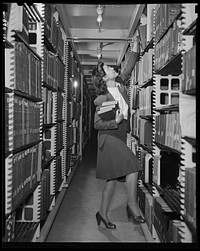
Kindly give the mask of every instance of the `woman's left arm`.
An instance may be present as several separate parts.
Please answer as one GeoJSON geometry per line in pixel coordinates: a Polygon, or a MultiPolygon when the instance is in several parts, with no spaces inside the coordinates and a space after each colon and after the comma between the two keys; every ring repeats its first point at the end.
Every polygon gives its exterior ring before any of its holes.
{"type": "Polygon", "coordinates": [[[129,77],[131,73],[135,66],[135,65],[139,58],[139,51],[138,53],[139,47],[138,42],[138,38],[135,38],[132,45],[130,54],[129,55],[127,62],[126,62],[123,70],[120,75],[115,78],[116,82],[118,82],[122,84],[125,84],[129,77]]]}
{"type": "Polygon", "coordinates": [[[113,129],[117,129],[118,127],[118,125],[115,119],[108,121],[103,121],[98,114],[98,112],[101,106],[104,101],[107,101],[107,95],[101,95],[97,97],[94,101],[95,108],[94,121],[94,128],[98,130],[104,130],[113,129]]]}
{"type": "Polygon", "coordinates": [[[139,57],[139,53],[138,53],[131,51],[131,52],[127,61],[125,65],[124,69],[120,75],[120,76],[124,82],[126,82],[130,76],[131,73],[135,66],[136,62],[137,62],[139,57]]]}
{"type": "Polygon", "coordinates": [[[110,129],[108,130],[117,129],[118,127],[118,125],[115,119],[108,121],[103,121],[98,114],[99,106],[97,106],[96,109],[94,116],[94,128],[97,130],[106,130],[110,129]]]}

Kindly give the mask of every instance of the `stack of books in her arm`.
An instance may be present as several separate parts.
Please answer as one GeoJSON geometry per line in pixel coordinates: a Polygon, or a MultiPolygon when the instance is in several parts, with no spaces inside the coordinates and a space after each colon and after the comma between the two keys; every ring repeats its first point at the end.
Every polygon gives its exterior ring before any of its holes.
{"type": "Polygon", "coordinates": [[[107,101],[103,102],[101,106],[99,112],[98,110],[98,115],[99,115],[101,119],[107,121],[115,119],[116,114],[116,110],[119,109],[118,105],[118,101],[114,100],[115,101],[107,101]]]}

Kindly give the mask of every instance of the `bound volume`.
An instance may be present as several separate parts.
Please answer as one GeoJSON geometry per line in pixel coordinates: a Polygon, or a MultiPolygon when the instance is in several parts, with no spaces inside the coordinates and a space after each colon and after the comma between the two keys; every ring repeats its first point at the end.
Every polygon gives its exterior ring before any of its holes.
{"type": "Polygon", "coordinates": [[[99,112],[98,110],[98,114],[102,120],[107,121],[115,119],[116,114],[116,110],[119,108],[118,105],[118,101],[114,100],[115,101],[107,101],[103,102],[101,106],[99,112]]]}

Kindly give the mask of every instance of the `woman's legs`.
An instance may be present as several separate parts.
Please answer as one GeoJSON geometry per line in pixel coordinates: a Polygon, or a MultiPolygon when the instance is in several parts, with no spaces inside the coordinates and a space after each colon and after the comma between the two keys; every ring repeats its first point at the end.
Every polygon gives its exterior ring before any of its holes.
{"type": "Polygon", "coordinates": [[[138,176],[138,172],[134,172],[126,176],[126,184],[128,195],[128,204],[129,206],[132,210],[135,215],[138,216],[140,215],[139,208],[137,200],[137,186],[138,176]]]}
{"type": "Polygon", "coordinates": [[[107,221],[109,221],[108,217],[107,216],[108,211],[109,207],[111,201],[115,190],[116,184],[116,180],[109,180],[111,181],[107,181],[104,187],[102,194],[102,199],[100,208],[99,212],[103,218],[107,221]]]}

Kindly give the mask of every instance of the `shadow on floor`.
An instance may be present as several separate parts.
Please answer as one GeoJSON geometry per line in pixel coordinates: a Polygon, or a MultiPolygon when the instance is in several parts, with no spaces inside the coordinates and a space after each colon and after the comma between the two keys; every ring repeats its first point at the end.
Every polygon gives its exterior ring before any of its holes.
{"type": "Polygon", "coordinates": [[[103,225],[99,226],[97,224],[95,214],[99,209],[102,191],[105,181],[96,179],[96,152],[97,148],[96,139],[96,133],[94,132],[91,139],[85,147],[82,160],[76,170],[69,186],[66,192],[58,212],[47,238],[46,242],[115,242],[134,242],[145,243],[146,241],[141,229],[140,225],[135,225],[131,222],[128,221],[125,208],[127,201],[127,196],[126,189],[123,183],[119,182],[117,184],[113,200],[111,204],[109,219],[117,225],[117,229],[115,230],[106,229],[103,225]]]}

